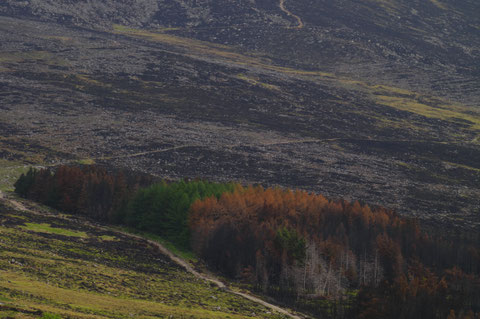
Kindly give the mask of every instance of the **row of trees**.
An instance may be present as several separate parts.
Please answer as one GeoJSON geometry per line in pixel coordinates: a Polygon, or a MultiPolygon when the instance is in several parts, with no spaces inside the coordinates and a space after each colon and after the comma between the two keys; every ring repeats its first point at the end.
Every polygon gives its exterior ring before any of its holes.
{"type": "Polygon", "coordinates": [[[121,217],[123,223],[134,228],[160,235],[166,239],[184,248],[189,248],[190,244],[190,231],[188,225],[188,216],[190,208],[193,202],[209,197],[218,198],[223,192],[232,192],[236,186],[233,184],[226,184],[212,183],[198,180],[188,182],[184,181],[172,183],[168,183],[164,181],[139,190],[132,199],[129,204],[125,215],[121,217]]]}
{"type": "Polygon", "coordinates": [[[39,170],[31,168],[26,174],[22,174],[15,184],[15,190],[20,196],[25,197],[69,213],[84,215],[97,220],[118,223],[126,213],[127,206],[133,195],[142,187],[149,185],[153,182],[153,178],[147,175],[127,174],[122,171],[113,172],[99,166],[59,166],[56,170],[44,169],[39,170]]]}
{"type": "Polygon", "coordinates": [[[154,179],[146,175],[130,174],[123,171],[110,171],[103,167],[93,166],[60,166],[56,170],[44,169],[37,170],[32,168],[26,174],[22,174],[15,184],[15,190],[20,195],[69,213],[84,215],[97,220],[112,223],[126,225],[139,230],[146,231],[159,235],[183,248],[188,248],[190,244],[190,233],[188,225],[188,215],[191,204],[197,200],[212,196],[218,197],[225,192],[232,192],[236,186],[233,182],[228,184],[212,183],[200,180],[173,182],[161,181],[153,184],[154,179]]]}
{"type": "Polygon", "coordinates": [[[201,180],[157,183],[150,177],[92,166],[61,166],[54,170],[31,170],[20,177],[15,186],[18,194],[70,213],[85,215],[100,221],[122,224],[159,235],[184,248],[190,248],[206,261],[211,268],[224,273],[228,277],[240,280],[292,306],[326,317],[337,318],[453,318],[473,318],[480,313],[480,256],[479,237],[460,234],[453,236],[441,234],[440,230],[424,232],[415,220],[404,218],[385,208],[372,208],[359,202],[333,201],[319,195],[298,191],[206,182],[201,180]]]}

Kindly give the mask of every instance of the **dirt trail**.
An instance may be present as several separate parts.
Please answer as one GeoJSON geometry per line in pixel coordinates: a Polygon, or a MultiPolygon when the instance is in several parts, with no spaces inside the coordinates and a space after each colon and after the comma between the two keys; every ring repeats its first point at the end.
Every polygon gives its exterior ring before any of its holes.
{"type": "Polygon", "coordinates": [[[216,285],[220,288],[226,291],[262,305],[272,310],[277,312],[288,316],[295,319],[303,319],[303,317],[297,316],[282,308],[274,305],[252,295],[238,291],[233,290],[228,287],[221,281],[213,276],[200,273],[194,269],[189,263],[175,255],[166,248],[161,244],[157,242],[147,239],[143,237],[119,231],[116,231],[117,233],[134,238],[140,240],[145,240],[152,245],[159,249],[160,252],[166,255],[173,261],[185,269],[196,277],[203,280],[210,282],[216,285]]]}
{"type": "Polygon", "coordinates": [[[124,158],[137,157],[152,154],[166,152],[185,148],[197,146],[198,145],[186,145],[176,146],[168,148],[151,151],[142,152],[130,154],[103,157],[91,158],[93,160],[104,160],[119,159],[124,158]]]}
{"type": "MultiPolygon", "coordinates": [[[[174,254],[161,244],[155,241],[136,235],[113,229],[93,224],[85,221],[89,226],[104,230],[113,232],[133,239],[146,241],[150,244],[155,247],[163,254],[169,257],[174,262],[196,277],[197,278],[210,282],[230,293],[237,295],[264,306],[274,311],[288,316],[295,319],[303,319],[303,317],[297,316],[282,308],[274,305],[252,295],[238,291],[233,290],[225,285],[222,281],[216,278],[211,275],[203,274],[197,271],[187,262],[174,254]]],[[[4,201],[18,210],[40,215],[46,215],[49,213],[40,213],[29,209],[23,204],[0,191],[0,201],[4,201]]],[[[55,215],[51,214],[55,217],[70,220],[68,217],[55,215]]]]}
{"type": "Polygon", "coordinates": [[[0,200],[4,200],[16,209],[22,211],[24,211],[32,213],[37,213],[27,208],[21,203],[8,197],[1,191],[0,192],[0,200]]]}
{"type": "Polygon", "coordinates": [[[297,20],[297,25],[294,27],[291,28],[295,29],[302,29],[304,26],[304,24],[300,17],[294,14],[285,7],[285,1],[287,0],[280,0],[279,6],[280,8],[283,12],[297,20]]]}
{"type": "Polygon", "coordinates": [[[321,143],[338,141],[343,140],[340,138],[332,138],[328,139],[307,139],[280,141],[270,142],[257,145],[258,146],[274,146],[281,145],[294,144],[313,143],[321,143]]]}
{"type": "MultiPolygon", "coordinates": [[[[139,240],[144,240],[158,249],[162,254],[166,255],[173,261],[184,268],[196,277],[203,280],[211,282],[215,284],[220,288],[226,288],[225,284],[219,280],[215,278],[202,274],[195,270],[189,263],[175,255],[161,244],[152,240],[150,240],[140,236],[116,230],[113,230],[118,234],[119,234],[139,240]]],[[[110,229],[107,230],[111,231],[110,229]]]]}
{"type": "MultiPolygon", "coordinates": [[[[315,139],[299,139],[276,141],[252,144],[239,144],[223,145],[222,147],[231,149],[237,147],[248,146],[259,147],[276,146],[309,143],[323,143],[343,141],[355,141],[362,142],[360,141],[377,142],[394,142],[417,143],[423,143],[444,144],[444,142],[438,142],[422,140],[398,139],[383,139],[361,138],[355,138],[337,138],[315,139]]],[[[187,144],[167,148],[135,153],[87,158],[71,160],[64,160],[49,164],[35,165],[22,165],[8,166],[12,169],[19,168],[31,167],[39,169],[50,167],[55,167],[59,165],[64,165],[73,164],[84,161],[104,161],[137,157],[153,154],[177,150],[192,147],[206,147],[199,144],[187,144]]],[[[0,192],[0,200],[2,197],[1,190],[0,192]]]]}

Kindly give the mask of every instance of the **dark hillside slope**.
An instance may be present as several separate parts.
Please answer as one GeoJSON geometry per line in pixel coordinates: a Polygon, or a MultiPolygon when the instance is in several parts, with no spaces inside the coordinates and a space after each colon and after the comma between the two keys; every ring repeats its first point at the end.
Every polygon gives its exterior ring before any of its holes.
{"type": "Polygon", "coordinates": [[[472,104],[478,104],[478,87],[480,48],[480,9],[477,1],[471,0],[454,1],[436,0],[342,1],[312,0],[285,1],[285,9],[301,19],[304,25],[301,29],[290,28],[298,24],[294,17],[281,10],[278,0],[246,1],[204,1],[200,3],[182,0],[100,1],[24,1],[8,0],[0,4],[0,12],[15,17],[22,16],[69,25],[75,25],[93,28],[110,29],[113,23],[149,29],[171,28],[172,33],[263,52],[280,62],[304,68],[331,70],[364,79],[374,79],[412,89],[421,90],[472,104]]]}
{"type": "Polygon", "coordinates": [[[134,1],[21,1],[7,0],[0,3],[0,156],[7,175],[28,163],[50,165],[67,161],[97,162],[127,167],[170,178],[199,176],[218,181],[233,180],[314,190],[330,196],[364,200],[438,222],[452,222],[463,227],[478,228],[480,196],[479,24],[479,2],[434,0],[414,1],[289,1],[134,1]]]}

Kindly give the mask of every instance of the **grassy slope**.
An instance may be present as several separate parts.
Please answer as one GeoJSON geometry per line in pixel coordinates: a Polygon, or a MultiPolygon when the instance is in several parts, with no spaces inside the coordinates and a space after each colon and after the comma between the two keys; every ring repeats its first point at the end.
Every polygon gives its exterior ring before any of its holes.
{"type": "Polygon", "coordinates": [[[28,170],[28,166],[19,164],[18,162],[0,160],[0,191],[14,191],[14,183],[22,173],[26,173],[28,170]]]}
{"type": "Polygon", "coordinates": [[[55,216],[16,211],[0,202],[0,318],[38,318],[44,312],[54,313],[69,318],[239,318],[257,317],[282,318],[270,313],[268,309],[223,291],[195,278],[171,262],[146,242],[139,242],[110,231],[90,226],[80,220],[68,220],[55,216]]]}

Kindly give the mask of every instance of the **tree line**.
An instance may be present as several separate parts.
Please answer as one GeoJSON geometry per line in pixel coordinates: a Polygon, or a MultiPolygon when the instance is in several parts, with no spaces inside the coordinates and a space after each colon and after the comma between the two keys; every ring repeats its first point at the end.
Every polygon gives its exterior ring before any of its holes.
{"type": "Polygon", "coordinates": [[[15,192],[21,196],[47,205],[60,210],[74,214],[84,215],[100,221],[115,223],[119,223],[125,214],[128,204],[136,192],[143,187],[151,184],[154,180],[150,175],[128,174],[123,171],[110,171],[103,167],[93,166],[66,166],[62,165],[55,169],[38,169],[30,168],[27,173],[21,175],[15,184],[15,192]]]}
{"type": "Polygon", "coordinates": [[[147,231],[161,236],[182,248],[188,248],[190,244],[190,231],[188,225],[188,215],[191,204],[197,200],[212,196],[218,197],[225,192],[232,192],[237,185],[230,183],[213,183],[201,180],[171,182],[163,180],[159,181],[149,176],[118,170],[108,170],[104,167],[84,165],[86,166],[60,166],[55,169],[37,169],[31,168],[26,174],[22,174],[15,184],[15,192],[21,196],[40,202],[57,209],[74,214],[83,215],[100,221],[128,226],[141,231],[147,231]]]}
{"type": "Polygon", "coordinates": [[[238,186],[233,193],[225,193],[219,198],[210,197],[192,204],[190,215],[190,226],[192,233],[192,249],[213,268],[224,273],[229,277],[244,281],[282,301],[325,317],[348,318],[444,318],[455,313],[461,318],[473,318],[480,315],[480,253],[477,236],[451,238],[424,232],[416,220],[401,217],[392,211],[381,207],[374,208],[355,202],[329,200],[321,195],[287,189],[238,186]]]}
{"type": "Polygon", "coordinates": [[[448,235],[441,230],[425,232],[416,220],[402,217],[389,209],[340,200],[330,200],[320,195],[307,192],[257,186],[246,187],[233,183],[215,183],[199,180],[173,182],[157,181],[151,177],[93,166],[61,166],[56,169],[30,170],[16,182],[15,189],[18,194],[70,213],[84,215],[100,221],[126,225],[136,229],[156,234],[180,246],[191,249],[213,269],[296,308],[328,318],[480,318],[480,236],[471,234],[448,235]]]}
{"type": "Polygon", "coordinates": [[[236,185],[231,183],[226,184],[214,183],[200,180],[188,181],[183,180],[178,182],[170,183],[164,181],[139,190],[135,194],[127,207],[125,215],[120,218],[123,223],[133,228],[157,234],[183,248],[190,248],[190,230],[188,224],[189,210],[193,202],[208,197],[218,198],[223,193],[233,191],[236,185]]]}

